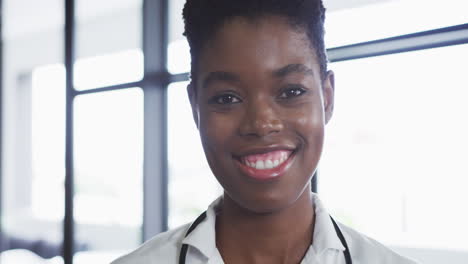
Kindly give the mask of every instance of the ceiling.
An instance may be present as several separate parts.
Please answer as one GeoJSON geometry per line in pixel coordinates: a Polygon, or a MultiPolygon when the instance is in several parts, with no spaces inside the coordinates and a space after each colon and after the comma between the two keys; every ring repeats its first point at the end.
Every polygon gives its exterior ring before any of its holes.
{"type": "MultiPolygon", "coordinates": [[[[9,39],[40,32],[53,28],[58,28],[63,26],[64,16],[64,0],[4,0],[3,5],[4,28],[3,29],[5,38],[9,39]]],[[[84,21],[96,17],[117,12],[130,8],[139,8],[143,0],[76,0],[76,10],[79,21],[84,21]]],[[[373,3],[378,3],[392,0],[323,0],[329,11],[341,9],[350,8],[373,3]]],[[[169,0],[172,1],[186,1],[184,0],[169,0]]]]}

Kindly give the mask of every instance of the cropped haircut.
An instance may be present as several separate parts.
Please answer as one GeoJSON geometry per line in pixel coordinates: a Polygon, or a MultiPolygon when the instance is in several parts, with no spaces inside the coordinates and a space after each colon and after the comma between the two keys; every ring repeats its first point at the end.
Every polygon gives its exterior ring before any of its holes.
{"type": "Polygon", "coordinates": [[[311,49],[315,52],[320,68],[321,79],[324,80],[327,73],[327,58],[324,41],[324,33],[325,9],[321,0],[187,0],[183,10],[183,16],[185,24],[185,29],[184,36],[186,36],[190,47],[191,61],[191,83],[195,86],[197,69],[200,55],[207,42],[211,40],[223,25],[230,20],[237,17],[245,18],[252,21],[267,16],[278,16],[284,18],[295,30],[301,30],[306,33],[311,45],[311,49]]]}

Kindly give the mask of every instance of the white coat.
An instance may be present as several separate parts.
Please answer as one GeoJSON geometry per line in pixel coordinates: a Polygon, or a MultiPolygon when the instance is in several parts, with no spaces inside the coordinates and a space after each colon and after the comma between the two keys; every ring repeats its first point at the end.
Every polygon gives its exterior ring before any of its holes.
{"type": "MultiPolygon", "coordinates": [[[[189,235],[185,237],[190,224],[157,235],[134,251],[116,260],[111,264],[154,264],[158,263],[171,264],[178,264],[180,249],[182,244],[188,244],[186,264],[220,264],[224,263],[216,245],[215,224],[217,208],[222,198],[221,196],[208,207],[206,219],[199,224],[189,235]]],[[[313,241],[301,263],[302,264],[346,264],[343,252],[345,249],[338,236],[329,215],[317,195],[312,194],[315,210],[315,225],[313,237],[313,241]]],[[[348,245],[353,264],[415,264],[416,262],[400,255],[376,241],[342,224],[338,223],[348,245]]]]}

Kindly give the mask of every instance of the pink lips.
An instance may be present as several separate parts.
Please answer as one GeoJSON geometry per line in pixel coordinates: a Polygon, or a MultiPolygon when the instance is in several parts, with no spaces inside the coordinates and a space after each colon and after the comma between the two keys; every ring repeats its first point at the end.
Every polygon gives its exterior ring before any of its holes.
{"type": "Polygon", "coordinates": [[[237,163],[242,171],[248,176],[254,179],[263,181],[277,178],[280,176],[291,166],[293,159],[292,151],[286,150],[280,150],[278,151],[272,151],[267,153],[261,154],[250,155],[242,157],[240,162],[238,159],[237,163]]]}

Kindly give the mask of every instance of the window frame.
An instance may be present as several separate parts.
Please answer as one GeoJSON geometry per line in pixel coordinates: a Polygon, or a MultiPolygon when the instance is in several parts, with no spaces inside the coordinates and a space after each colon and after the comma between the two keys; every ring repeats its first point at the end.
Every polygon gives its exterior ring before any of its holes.
{"type": "MultiPolygon", "coordinates": [[[[3,108],[3,81],[4,83],[3,76],[4,71],[3,66],[3,47],[4,49],[3,40],[3,25],[4,25],[3,21],[0,21],[0,193],[1,194],[3,189],[3,148],[3,121],[4,123],[3,116],[4,113],[3,108]]],[[[2,220],[3,204],[2,194],[1,196],[0,194],[0,235],[3,230],[2,220]]],[[[0,19],[3,18],[3,2],[4,1],[0,0],[0,19]]],[[[3,240],[0,240],[0,248],[3,248],[3,240]]]]}

